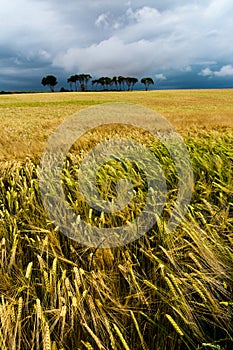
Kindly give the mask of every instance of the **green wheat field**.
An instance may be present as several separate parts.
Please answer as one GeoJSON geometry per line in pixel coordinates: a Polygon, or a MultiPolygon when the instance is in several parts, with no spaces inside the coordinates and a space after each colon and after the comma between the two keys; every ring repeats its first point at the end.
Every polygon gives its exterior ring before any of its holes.
{"type": "Polygon", "coordinates": [[[233,89],[224,90],[158,91],[16,94],[0,96],[0,339],[0,350],[92,350],[202,350],[215,349],[220,350],[233,349],[233,89]],[[121,212],[111,215],[92,210],[78,192],[77,175],[79,166],[85,154],[99,142],[112,137],[123,137],[132,138],[145,145],[156,155],[163,167],[167,185],[167,201],[159,220],[144,236],[130,244],[116,248],[99,249],[82,246],[61,233],[48,216],[43,206],[39,190],[38,173],[39,162],[48,138],[60,123],[73,114],[90,106],[109,102],[126,102],[142,105],[160,113],[173,125],[183,138],[191,158],[194,175],[194,187],[191,202],[184,219],[173,232],[164,231],[164,224],[169,218],[176,200],[178,181],[175,165],[165,147],[150,135],[140,130],[122,125],[111,125],[97,128],[83,135],[71,148],[65,160],[62,180],[67,200],[74,211],[78,211],[83,220],[97,227],[112,228],[131,221],[139,214],[145,204],[147,188],[143,172],[130,160],[123,165],[114,158],[102,166],[98,174],[98,188],[102,197],[111,201],[116,195],[116,182],[128,174],[134,186],[136,207],[130,204],[121,212]]]}

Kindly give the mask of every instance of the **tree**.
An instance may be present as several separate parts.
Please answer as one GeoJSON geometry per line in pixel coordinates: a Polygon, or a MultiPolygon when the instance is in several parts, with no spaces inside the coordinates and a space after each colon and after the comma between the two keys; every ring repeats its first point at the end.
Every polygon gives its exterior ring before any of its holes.
{"type": "Polygon", "coordinates": [[[116,90],[118,87],[118,80],[116,76],[114,76],[111,80],[110,86],[111,84],[111,86],[115,85],[116,90]]]}
{"type": "Polygon", "coordinates": [[[129,77],[125,78],[125,81],[128,88],[128,91],[132,90],[134,85],[138,82],[138,79],[133,77],[129,77]]]}
{"type": "Polygon", "coordinates": [[[84,90],[87,91],[88,83],[89,80],[93,78],[92,77],[90,74],[84,74],[84,90]]]}
{"type": "Polygon", "coordinates": [[[131,87],[131,77],[126,77],[125,81],[128,88],[128,91],[130,91],[131,87]]]}
{"type": "Polygon", "coordinates": [[[54,92],[54,87],[56,86],[58,82],[56,77],[52,75],[47,75],[47,76],[42,78],[41,84],[44,86],[48,85],[50,88],[51,92],[54,92]]]}
{"type": "Polygon", "coordinates": [[[76,74],[74,76],[75,90],[76,92],[78,90],[77,85],[77,81],[80,85],[81,83],[81,79],[80,75],[76,74]]]}
{"type": "Polygon", "coordinates": [[[149,77],[145,78],[143,78],[141,79],[141,83],[145,85],[145,90],[147,91],[150,85],[153,85],[154,83],[153,79],[149,77]]]}
{"type": "Polygon", "coordinates": [[[92,79],[92,91],[94,89],[94,85],[96,85],[96,87],[98,87],[99,81],[98,79],[94,79],[93,81],[92,79]]]}
{"type": "Polygon", "coordinates": [[[138,79],[134,77],[132,77],[131,80],[131,88],[132,90],[134,86],[138,81],[138,79]]]}
{"type": "Polygon", "coordinates": [[[97,84],[100,84],[104,90],[105,88],[105,77],[101,77],[97,80],[97,84]]]}
{"type": "Polygon", "coordinates": [[[123,88],[124,90],[124,84],[126,80],[126,78],[122,76],[118,76],[118,82],[120,90],[122,90],[122,86],[123,88]]]}
{"type": "Polygon", "coordinates": [[[93,77],[89,74],[78,74],[80,75],[75,75],[76,79],[76,81],[78,81],[80,86],[80,90],[82,91],[86,91],[87,89],[88,81],[93,77]]]}
{"type": "Polygon", "coordinates": [[[97,80],[97,84],[100,84],[102,86],[103,90],[108,90],[108,89],[112,82],[112,79],[109,77],[101,77],[97,80]]]}
{"type": "Polygon", "coordinates": [[[111,85],[112,79],[109,77],[104,77],[105,81],[105,85],[107,90],[108,90],[110,85],[111,85]]]}
{"type": "Polygon", "coordinates": [[[80,82],[80,75],[74,74],[76,75],[71,75],[67,80],[67,81],[70,85],[70,90],[73,91],[73,83],[75,87],[75,91],[77,91],[77,82],[81,83],[80,82]]]}
{"type": "Polygon", "coordinates": [[[73,91],[73,84],[77,85],[76,84],[76,79],[75,75],[70,76],[67,80],[67,83],[71,84],[70,85],[70,91],[73,91]]]}

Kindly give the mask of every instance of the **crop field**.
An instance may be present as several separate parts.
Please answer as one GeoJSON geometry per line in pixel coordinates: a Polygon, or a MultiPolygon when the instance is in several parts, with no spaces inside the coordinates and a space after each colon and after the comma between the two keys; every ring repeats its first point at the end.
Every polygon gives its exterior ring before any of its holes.
{"type": "Polygon", "coordinates": [[[5,350],[99,350],[206,350],[210,349],[227,350],[233,349],[233,90],[218,90],[156,91],[16,94],[0,96],[0,345],[0,349],[5,350]],[[166,182],[166,202],[157,221],[146,233],[136,240],[120,247],[106,248],[84,246],[64,235],[49,216],[44,207],[39,186],[39,163],[48,138],[63,121],[73,114],[91,106],[114,102],[132,103],[152,109],[166,118],[183,138],[190,156],[194,177],[192,196],[185,216],[174,230],[166,230],[166,224],[171,216],[178,196],[179,179],[174,161],[160,141],[140,129],[123,125],[106,125],[89,131],[78,140],[69,151],[64,162],[62,174],[62,183],[67,201],[75,213],[93,227],[112,229],[133,221],[141,212],[146,203],[148,188],[144,172],[130,159],[122,161],[115,157],[109,160],[99,169],[96,182],[100,196],[113,203],[117,194],[116,189],[118,180],[130,177],[134,190],[133,200],[124,209],[113,214],[93,209],[80,194],[77,177],[83,158],[98,142],[117,137],[135,140],[149,149],[157,158],[162,167],[166,182]]]}

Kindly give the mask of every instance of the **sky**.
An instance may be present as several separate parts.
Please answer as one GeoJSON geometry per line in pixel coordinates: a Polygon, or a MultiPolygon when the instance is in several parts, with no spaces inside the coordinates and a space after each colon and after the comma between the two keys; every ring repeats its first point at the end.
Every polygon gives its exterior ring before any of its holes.
{"type": "Polygon", "coordinates": [[[199,88],[214,88],[233,87],[233,0],[136,0],[132,1],[124,0],[14,0],[10,1],[0,0],[0,90],[47,90],[41,84],[42,77],[51,74],[57,76],[58,82],[57,91],[62,86],[68,89],[67,78],[73,74],[89,73],[94,78],[105,76],[133,76],[139,79],[149,76],[153,78],[155,82],[154,88],[162,89],[199,88]]]}

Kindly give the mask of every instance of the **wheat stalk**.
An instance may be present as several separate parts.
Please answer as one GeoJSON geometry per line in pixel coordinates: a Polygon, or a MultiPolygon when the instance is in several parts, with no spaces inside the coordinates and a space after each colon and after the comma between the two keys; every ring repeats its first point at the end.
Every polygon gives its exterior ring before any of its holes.
{"type": "Polygon", "coordinates": [[[184,336],[184,334],[178,325],[174,320],[169,314],[164,315],[166,316],[169,321],[172,325],[179,335],[184,336]]]}

